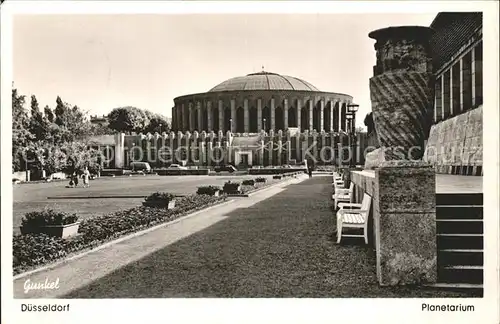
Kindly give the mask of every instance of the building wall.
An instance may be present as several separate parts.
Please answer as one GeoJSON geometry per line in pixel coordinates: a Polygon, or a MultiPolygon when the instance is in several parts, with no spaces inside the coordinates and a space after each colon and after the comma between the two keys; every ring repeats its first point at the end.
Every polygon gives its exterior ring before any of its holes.
{"type": "Polygon", "coordinates": [[[425,152],[424,159],[436,166],[436,172],[441,173],[471,175],[482,175],[483,155],[483,138],[482,105],[480,107],[441,122],[432,126],[425,152]]]}

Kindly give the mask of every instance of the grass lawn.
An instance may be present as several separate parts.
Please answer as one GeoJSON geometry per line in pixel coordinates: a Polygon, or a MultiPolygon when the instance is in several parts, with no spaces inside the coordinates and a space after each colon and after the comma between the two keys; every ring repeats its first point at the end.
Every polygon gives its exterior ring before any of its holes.
{"type": "Polygon", "coordinates": [[[67,182],[62,182],[27,184],[13,185],[13,228],[14,234],[18,233],[22,218],[27,212],[44,209],[45,207],[78,214],[82,219],[105,214],[122,209],[127,209],[140,205],[143,199],[139,198],[73,199],[47,199],[47,197],[70,196],[86,196],[97,197],[105,195],[145,195],[158,191],[165,191],[177,194],[191,194],[196,192],[198,186],[215,185],[222,187],[225,181],[240,181],[244,179],[253,179],[257,176],[241,175],[230,176],[221,174],[220,176],[157,176],[105,177],[90,182],[91,188],[66,188],[67,182]]]}
{"type": "Polygon", "coordinates": [[[335,222],[331,209],[331,178],[318,176],[290,186],[283,192],[248,208],[236,210],[228,214],[228,218],[111,273],[89,285],[68,294],[65,298],[155,298],[178,297],[415,297],[470,297],[466,294],[410,287],[383,288],[378,285],[376,274],[376,261],[373,249],[359,242],[349,245],[337,245],[330,239],[335,222]]]}

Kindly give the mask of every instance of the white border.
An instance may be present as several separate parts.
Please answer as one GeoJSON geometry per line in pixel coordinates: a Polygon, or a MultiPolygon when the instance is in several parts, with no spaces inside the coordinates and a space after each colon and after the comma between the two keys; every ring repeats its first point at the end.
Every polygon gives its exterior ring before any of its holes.
{"type": "MultiPolygon", "coordinates": [[[[74,2],[16,1],[8,0],[1,6],[1,120],[3,133],[1,138],[2,166],[1,206],[2,250],[2,277],[2,323],[35,323],[142,322],[155,320],[162,323],[210,322],[223,323],[246,322],[251,323],[302,322],[306,323],[327,322],[365,322],[384,323],[391,321],[398,323],[420,323],[448,321],[452,323],[469,323],[479,320],[485,323],[499,323],[499,288],[499,212],[498,198],[499,161],[498,38],[498,1],[422,1],[308,2],[160,2],[107,1],[74,2]],[[481,299],[260,299],[210,299],[175,299],[71,300],[71,313],[23,313],[19,311],[21,301],[7,298],[13,295],[11,266],[12,262],[12,212],[11,157],[9,153],[11,149],[11,108],[12,56],[11,49],[12,35],[11,31],[12,16],[16,14],[98,14],[195,13],[361,13],[422,13],[440,11],[484,11],[484,17],[484,108],[484,175],[485,271],[485,297],[481,299]],[[474,304],[476,309],[475,313],[426,313],[419,311],[423,302],[438,304],[474,304]]],[[[36,304],[49,303],[54,300],[37,300],[36,304]]]]}

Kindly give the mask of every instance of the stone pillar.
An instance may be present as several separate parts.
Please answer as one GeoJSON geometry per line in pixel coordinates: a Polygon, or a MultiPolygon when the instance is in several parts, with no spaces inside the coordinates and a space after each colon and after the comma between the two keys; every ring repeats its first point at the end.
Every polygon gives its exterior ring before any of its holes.
{"type": "Polygon", "coordinates": [[[309,128],[308,128],[310,132],[313,130],[313,99],[311,99],[310,98],[308,107],[309,123],[309,128]]]}
{"type": "Polygon", "coordinates": [[[277,156],[277,165],[282,165],[282,152],[283,146],[282,141],[280,138],[277,143],[277,152],[276,150],[277,156]]]}
{"type": "Polygon", "coordinates": [[[261,140],[260,142],[259,153],[258,151],[259,159],[259,165],[264,165],[264,140],[261,140]]]}
{"type": "Polygon", "coordinates": [[[197,131],[201,132],[204,128],[205,125],[203,125],[203,118],[202,111],[201,102],[197,102],[197,105],[196,109],[197,113],[198,123],[197,131]]]}
{"type": "Polygon", "coordinates": [[[437,279],[437,257],[435,211],[436,200],[435,185],[435,173],[432,167],[417,163],[413,165],[394,165],[394,161],[382,163],[381,167],[376,169],[374,208],[374,224],[376,236],[377,275],[381,286],[388,285],[434,283],[437,279]]]}
{"type": "Polygon", "coordinates": [[[244,99],[244,131],[245,133],[249,133],[249,112],[248,103],[248,99],[244,99]]]}
{"type": "Polygon", "coordinates": [[[286,131],[288,128],[288,100],[286,97],[283,102],[284,116],[284,124],[283,122],[284,127],[284,131],[286,131]]]}
{"type": "Polygon", "coordinates": [[[322,100],[320,102],[320,113],[319,128],[318,132],[320,132],[324,130],[324,114],[325,102],[326,101],[322,100]]]}
{"type": "Polygon", "coordinates": [[[334,120],[334,108],[335,104],[334,101],[330,101],[330,119],[330,127],[328,131],[331,132],[335,131],[334,130],[334,124],[333,126],[334,120]]]}
{"type": "Polygon", "coordinates": [[[259,99],[257,99],[257,130],[259,133],[262,129],[262,101],[259,97],[259,99]]]}
{"type": "Polygon", "coordinates": [[[373,201],[373,210],[377,267],[377,275],[381,286],[434,283],[437,279],[437,257],[435,213],[436,209],[435,172],[432,166],[420,160],[423,156],[424,142],[430,127],[430,121],[427,117],[434,101],[434,79],[429,41],[432,31],[429,27],[406,26],[380,29],[370,33],[368,37],[376,39],[377,64],[374,68],[374,75],[370,80],[370,90],[375,127],[384,157],[385,162],[379,162],[375,172],[375,187],[373,201]],[[400,93],[407,94],[403,98],[400,93]]]}
{"type": "Polygon", "coordinates": [[[206,103],[207,115],[207,121],[208,125],[207,126],[207,130],[208,132],[213,131],[213,127],[212,112],[212,103],[213,102],[209,101],[206,103]]]}
{"type": "MultiPolygon", "coordinates": [[[[269,136],[269,142],[267,143],[268,157],[269,161],[269,165],[273,165],[273,155],[275,154],[274,147],[274,140],[272,136],[269,136]]],[[[273,130],[270,130],[270,134],[272,131],[273,130]]]]}
{"type": "Polygon", "coordinates": [[[179,130],[181,131],[185,131],[189,129],[189,110],[186,114],[185,104],[182,104],[182,114],[181,112],[182,120],[182,129],[179,130]]]}
{"type": "Polygon", "coordinates": [[[220,100],[218,102],[218,110],[219,126],[219,130],[223,132],[227,131],[226,130],[225,128],[224,117],[224,111],[223,102],[224,101],[220,100]]]}
{"type": "Polygon", "coordinates": [[[270,113],[271,124],[270,125],[270,130],[275,130],[275,99],[273,98],[271,98],[270,113]]]}
{"type": "Polygon", "coordinates": [[[189,106],[189,125],[188,130],[192,132],[194,129],[194,110],[193,103],[190,102],[188,108],[189,106]]]}
{"type": "Polygon", "coordinates": [[[441,85],[441,119],[444,119],[445,117],[445,100],[444,83],[445,81],[444,74],[443,74],[440,79],[441,85]]]}
{"type": "Polygon", "coordinates": [[[427,117],[432,110],[432,105],[434,101],[434,76],[432,69],[429,39],[432,31],[429,27],[406,26],[381,29],[370,33],[370,37],[376,39],[377,61],[376,70],[377,74],[370,79],[370,89],[374,122],[379,142],[384,151],[386,161],[393,160],[399,160],[402,154],[406,159],[410,153],[413,159],[422,159],[424,148],[424,142],[431,127],[427,117]],[[403,92],[406,96],[400,96],[403,92]]]}
{"type": "Polygon", "coordinates": [[[338,103],[338,131],[339,133],[342,129],[342,107],[343,103],[344,102],[340,101],[338,103]]]}
{"type": "Polygon", "coordinates": [[[235,126],[237,121],[236,120],[236,104],[235,99],[231,99],[231,121],[230,130],[233,134],[236,130],[236,128],[235,126]]]}
{"type": "Polygon", "coordinates": [[[298,99],[297,102],[296,114],[297,122],[297,127],[300,132],[302,131],[301,126],[301,106],[302,104],[301,99],[298,99]]]}
{"type": "Polygon", "coordinates": [[[476,81],[475,77],[476,67],[475,61],[476,63],[475,54],[475,49],[474,47],[471,51],[471,83],[472,89],[471,93],[472,99],[472,106],[471,108],[476,106],[476,81]]]}

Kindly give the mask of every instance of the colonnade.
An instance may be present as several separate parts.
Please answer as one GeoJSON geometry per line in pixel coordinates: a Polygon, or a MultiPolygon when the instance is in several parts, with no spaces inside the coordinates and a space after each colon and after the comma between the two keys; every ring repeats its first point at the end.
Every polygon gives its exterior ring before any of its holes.
{"type": "Polygon", "coordinates": [[[172,109],[172,126],[175,131],[208,131],[230,131],[234,133],[257,133],[262,130],[267,131],[272,130],[276,131],[281,130],[285,131],[289,128],[294,127],[300,130],[335,132],[348,130],[348,122],[346,118],[347,106],[353,99],[325,98],[274,98],[238,99],[198,100],[194,99],[178,101],[172,109]]]}

